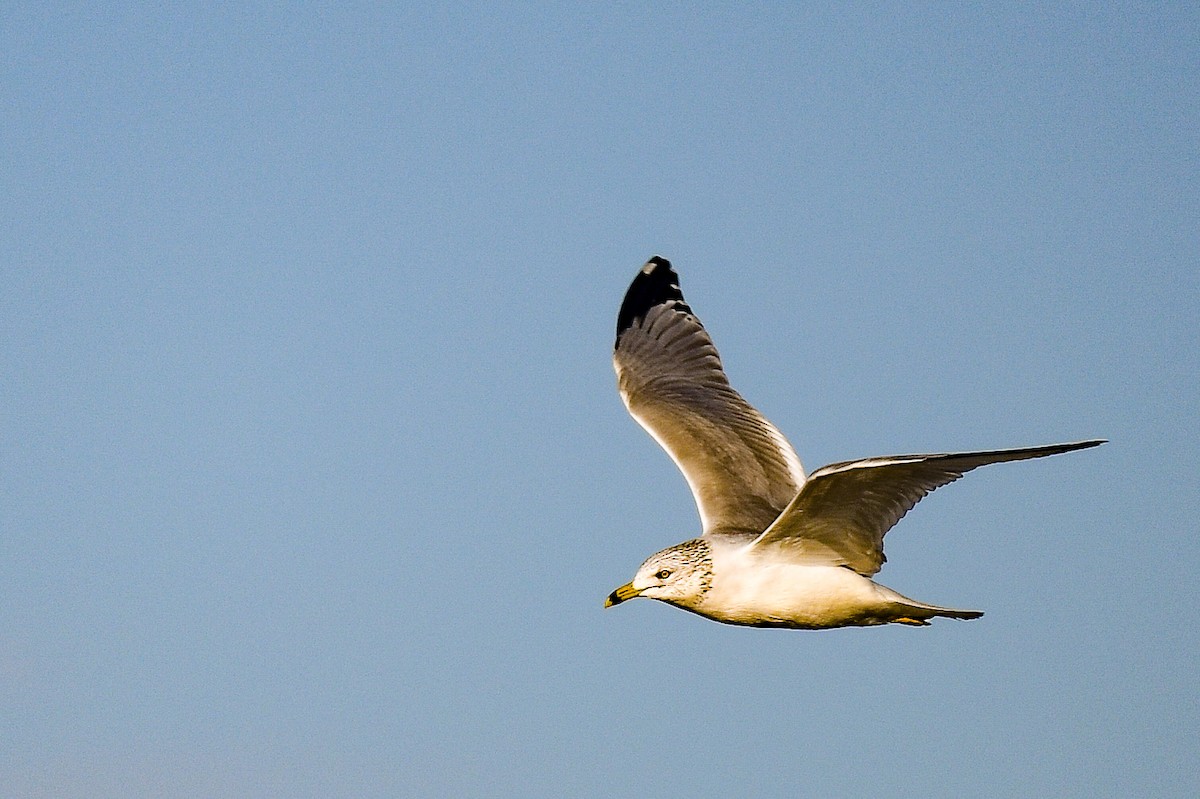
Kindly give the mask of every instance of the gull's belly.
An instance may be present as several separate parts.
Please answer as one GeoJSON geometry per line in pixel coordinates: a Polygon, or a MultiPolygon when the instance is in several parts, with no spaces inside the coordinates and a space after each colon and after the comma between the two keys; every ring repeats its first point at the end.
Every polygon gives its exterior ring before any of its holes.
{"type": "Polygon", "coordinates": [[[887,613],[887,600],[874,582],[847,568],[836,566],[810,566],[790,564],[752,563],[738,559],[724,563],[714,570],[713,584],[696,610],[702,614],[723,622],[743,625],[818,628],[887,623],[892,615],[887,613]]]}

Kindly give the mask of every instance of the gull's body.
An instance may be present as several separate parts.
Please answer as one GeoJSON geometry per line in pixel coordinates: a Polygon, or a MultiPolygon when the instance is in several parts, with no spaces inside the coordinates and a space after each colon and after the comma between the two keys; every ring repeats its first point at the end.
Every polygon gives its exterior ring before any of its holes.
{"type": "Polygon", "coordinates": [[[695,605],[680,601],[680,606],[715,620],[737,625],[790,627],[809,629],[880,624],[905,619],[918,623],[923,617],[948,614],[970,618],[979,614],[973,611],[951,611],[911,600],[846,567],[795,563],[778,558],[762,557],[742,542],[731,542],[725,546],[718,544],[712,550],[714,580],[710,589],[699,596],[695,605]]]}
{"type": "Polygon", "coordinates": [[[884,563],[883,536],[926,494],[977,467],[992,463],[1041,457],[1098,445],[1098,441],[983,452],[878,457],[826,466],[807,476],[787,439],[730,387],[712,341],[683,298],[670,263],[657,257],[648,262],[630,286],[618,316],[614,361],[620,393],[632,415],[664,448],[686,476],[704,525],[702,535],[650,556],[631,581],[610,594],[606,607],[639,596],[662,600],[714,620],[731,624],[812,629],[897,623],[924,625],[935,616],[976,619],[982,612],[942,607],[912,600],[870,579],[884,563]]]}

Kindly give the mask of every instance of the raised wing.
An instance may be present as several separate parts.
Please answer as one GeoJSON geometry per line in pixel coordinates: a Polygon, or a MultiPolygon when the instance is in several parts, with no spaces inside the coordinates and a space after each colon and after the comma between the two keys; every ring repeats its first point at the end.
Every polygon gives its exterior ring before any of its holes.
{"type": "Polygon", "coordinates": [[[630,413],[672,457],[683,473],[694,495],[705,533],[761,533],[798,493],[805,479],[801,463],[786,438],[731,387],[710,337],[683,298],[676,274],[667,260],[655,256],[646,264],[630,286],[618,315],[614,360],[619,392],[630,413]]]}
{"type": "Polygon", "coordinates": [[[883,537],[922,497],[981,465],[1036,458],[1097,446],[1105,441],[1091,441],[1018,449],[967,453],[891,456],[833,464],[816,470],[777,520],[749,546],[760,547],[785,546],[794,557],[828,565],[845,565],[868,577],[878,572],[886,559],[883,552],[883,537]]]}

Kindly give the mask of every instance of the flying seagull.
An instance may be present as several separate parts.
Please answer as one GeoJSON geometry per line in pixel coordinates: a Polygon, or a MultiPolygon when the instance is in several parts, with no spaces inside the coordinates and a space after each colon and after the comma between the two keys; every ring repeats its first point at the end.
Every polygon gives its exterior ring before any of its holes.
{"type": "Polygon", "coordinates": [[[660,600],[716,621],[737,625],[815,629],[895,623],[924,626],[934,617],[977,619],[983,612],[948,608],[912,600],[870,579],[884,564],[883,537],[922,497],[977,467],[1000,462],[1037,458],[1097,446],[1102,440],[993,451],[875,457],[826,465],[806,477],[798,457],[783,435],[731,387],[711,338],[684,299],[671,263],[657,256],[646,263],[629,288],[618,314],[614,359],[619,392],[630,413],[671,456],[690,485],[701,518],[702,535],[649,556],[631,581],[609,594],[605,608],[639,596],[660,600]]]}

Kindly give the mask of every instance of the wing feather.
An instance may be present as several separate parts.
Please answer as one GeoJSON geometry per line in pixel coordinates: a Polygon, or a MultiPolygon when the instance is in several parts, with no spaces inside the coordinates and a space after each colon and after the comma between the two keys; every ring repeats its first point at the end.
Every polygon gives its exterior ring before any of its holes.
{"type": "Polygon", "coordinates": [[[630,286],[618,316],[614,362],[620,394],[631,414],[676,462],[693,492],[705,534],[740,532],[757,534],[773,521],[798,492],[805,479],[799,459],[782,434],[731,387],[710,337],[682,296],[676,274],[667,261],[657,257],[648,262],[630,286]]]}
{"type": "Polygon", "coordinates": [[[960,478],[967,472],[987,464],[1043,457],[1096,446],[1105,442],[1094,440],[1047,446],[982,452],[881,457],[833,464],[813,471],[803,488],[782,513],[750,546],[788,548],[794,557],[832,565],[845,565],[868,577],[878,572],[886,559],[883,552],[883,537],[917,502],[932,491],[960,478]]]}

